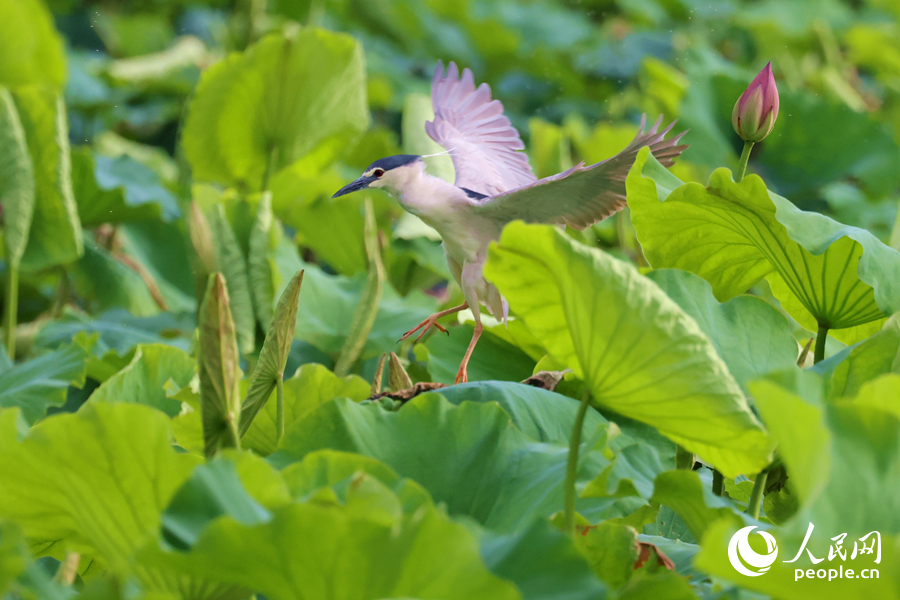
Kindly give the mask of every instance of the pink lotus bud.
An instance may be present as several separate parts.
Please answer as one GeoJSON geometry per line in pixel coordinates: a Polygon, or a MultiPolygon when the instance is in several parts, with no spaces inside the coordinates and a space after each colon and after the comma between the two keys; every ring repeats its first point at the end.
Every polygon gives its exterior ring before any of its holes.
{"type": "Polygon", "coordinates": [[[734,129],[743,140],[753,142],[759,142],[768,136],[773,129],[778,115],[779,105],[779,97],[770,61],[753,80],[737,101],[733,109],[732,122],[734,129]]]}

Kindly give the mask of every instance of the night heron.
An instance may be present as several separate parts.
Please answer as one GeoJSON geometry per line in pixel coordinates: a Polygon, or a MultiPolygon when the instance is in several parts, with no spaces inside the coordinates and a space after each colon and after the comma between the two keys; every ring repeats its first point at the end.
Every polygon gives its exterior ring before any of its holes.
{"type": "Polygon", "coordinates": [[[608,160],[586,167],[583,162],[564,172],[538,180],[532,172],[518,132],[504,115],[502,102],[492,99],[488,84],[475,87],[472,71],[465,69],[460,77],[456,65],[451,61],[445,76],[443,64],[439,62],[433,78],[431,92],[435,118],[425,124],[426,133],[449,152],[456,172],[454,185],[426,173],[424,160],[418,155],[394,155],[372,163],[360,178],[339,190],[334,197],[367,188],[382,188],[398,199],[401,206],[440,233],[449,269],[462,290],[465,303],[433,314],[401,337],[401,342],[421,329],[417,342],[432,326],[447,332],[436,320],[470,307],[475,320],[474,333],[457,373],[456,383],[467,382],[467,365],[483,329],[479,308],[482,303],[497,320],[507,321],[508,304],[495,287],[484,279],[482,272],[490,242],[499,239],[504,224],[514,221],[568,225],[580,230],[621,210],[626,204],[625,180],[639,150],[648,145],[656,159],[668,168],[687,146],[677,144],[683,133],[665,140],[674,123],[659,132],[662,117],[645,133],[643,118],[637,136],[623,151],[608,160]]]}

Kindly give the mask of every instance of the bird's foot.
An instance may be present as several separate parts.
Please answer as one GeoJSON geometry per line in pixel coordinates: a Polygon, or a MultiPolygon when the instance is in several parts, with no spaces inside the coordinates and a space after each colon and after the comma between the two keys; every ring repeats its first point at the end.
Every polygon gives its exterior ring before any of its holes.
{"type": "Polygon", "coordinates": [[[467,363],[464,363],[460,365],[454,384],[468,383],[467,368],[467,363]]]}
{"type": "Polygon", "coordinates": [[[402,342],[409,338],[413,334],[421,329],[421,331],[414,342],[418,343],[428,330],[433,326],[443,333],[449,333],[446,329],[437,322],[437,319],[445,315],[441,313],[435,313],[424,320],[418,325],[404,334],[397,343],[402,342]]]}

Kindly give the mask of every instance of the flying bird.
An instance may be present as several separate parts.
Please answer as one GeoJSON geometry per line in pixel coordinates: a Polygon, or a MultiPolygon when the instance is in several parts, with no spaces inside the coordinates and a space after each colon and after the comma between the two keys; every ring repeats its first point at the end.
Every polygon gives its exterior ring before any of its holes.
{"type": "Polygon", "coordinates": [[[425,123],[426,133],[449,152],[456,172],[454,184],[427,173],[423,157],[416,155],[395,155],[377,160],[356,180],[334,193],[334,198],[366,188],[382,188],[396,198],[405,210],[417,216],[440,234],[449,269],[462,290],[465,303],[433,314],[402,336],[401,341],[421,330],[416,342],[432,327],[446,332],[437,319],[470,308],[475,318],[474,333],[456,375],[456,383],[468,382],[467,365],[483,329],[480,308],[482,303],[493,317],[506,323],[509,307],[495,286],[485,280],[482,273],[490,241],[498,240],[505,224],[514,221],[567,225],[580,230],[614,214],[626,206],[626,178],[639,150],[647,145],[660,163],[668,168],[687,146],[677,144],[684,133],[665,139],[675,122],[659,131],[662,116],[648,132],[643,118],[637,136],[622,152],[607,160],[586,167],[583,162],[559,174],[538,180],[532,171],[519,134],[504,115],[502,102],[492,99],[488,84],[475,85],[472,72],[465,68],[461,75],[452,61],[445,74],[443,64],[439,61],[430,87],[435,118],[425,123]]]}

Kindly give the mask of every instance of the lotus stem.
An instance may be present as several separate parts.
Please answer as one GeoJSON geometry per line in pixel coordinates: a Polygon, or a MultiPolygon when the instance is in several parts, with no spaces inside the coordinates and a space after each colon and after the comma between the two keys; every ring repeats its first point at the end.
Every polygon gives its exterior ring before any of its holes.
{"type": "Polygon", "coordinates": [[[586,391],[583,395],[575,420],[571,436],[566,471],[564,490],[564,513],[565,527],[567,531],[574,533],[574,524],[576,492],[575,487],[577,475],[578,457],[584,420],[589,403],[590,393],[586,391]]]}
{"type": "Polygon", "coordinates": [[[829,327],[826,325],[819,324],[816,340],[814,354],[814,364],[817,364],[825,358],[825,349],[829,327]]]}
{"type": "Polygon", "coordinates": [[[71,586],[73,583],[78,573],[78,567],[80,563],[81,554],[73,552],[67,552],[63,560],[60,564],[54,579],[65,586],[71,586]]]}
{"type": "Polygon", "coordinates": [[[279,374],[276,378],[276,419],[277,443],[279,446],[284,435],[285,429],[284,398],[283,374],[279,374]]]}
{"type": "Polygon", "coordinates": [[[768,473],[768,471],[763,471],[758,474],[753,486],[748,506],[747,513],[755,519],[759,518],[761,502],[766,484],[768,473]]]}
{"type": "Polygon", "coordinates": [[[17,267],[9,266],[6,305],[5,334],[5,340],[8,357],[12,360],[15,361],[16,339],[17,311],[18,291],[18,282],[19,276],[17,267]]]}
{"type": "Polygon", "coordinates": [[[736,181],[737,183],[741,182],[746,172],[751,150],[755,143],[750,141],[745,141],[742,153],[740,158],[736,181]]]}
{"type": "Polygon", "coordinates": [[[721,472],[714,468],[713,473],[712,491],[715,495],[719,496],[723,496],[724,488],[724,477],[721,472]]]}

